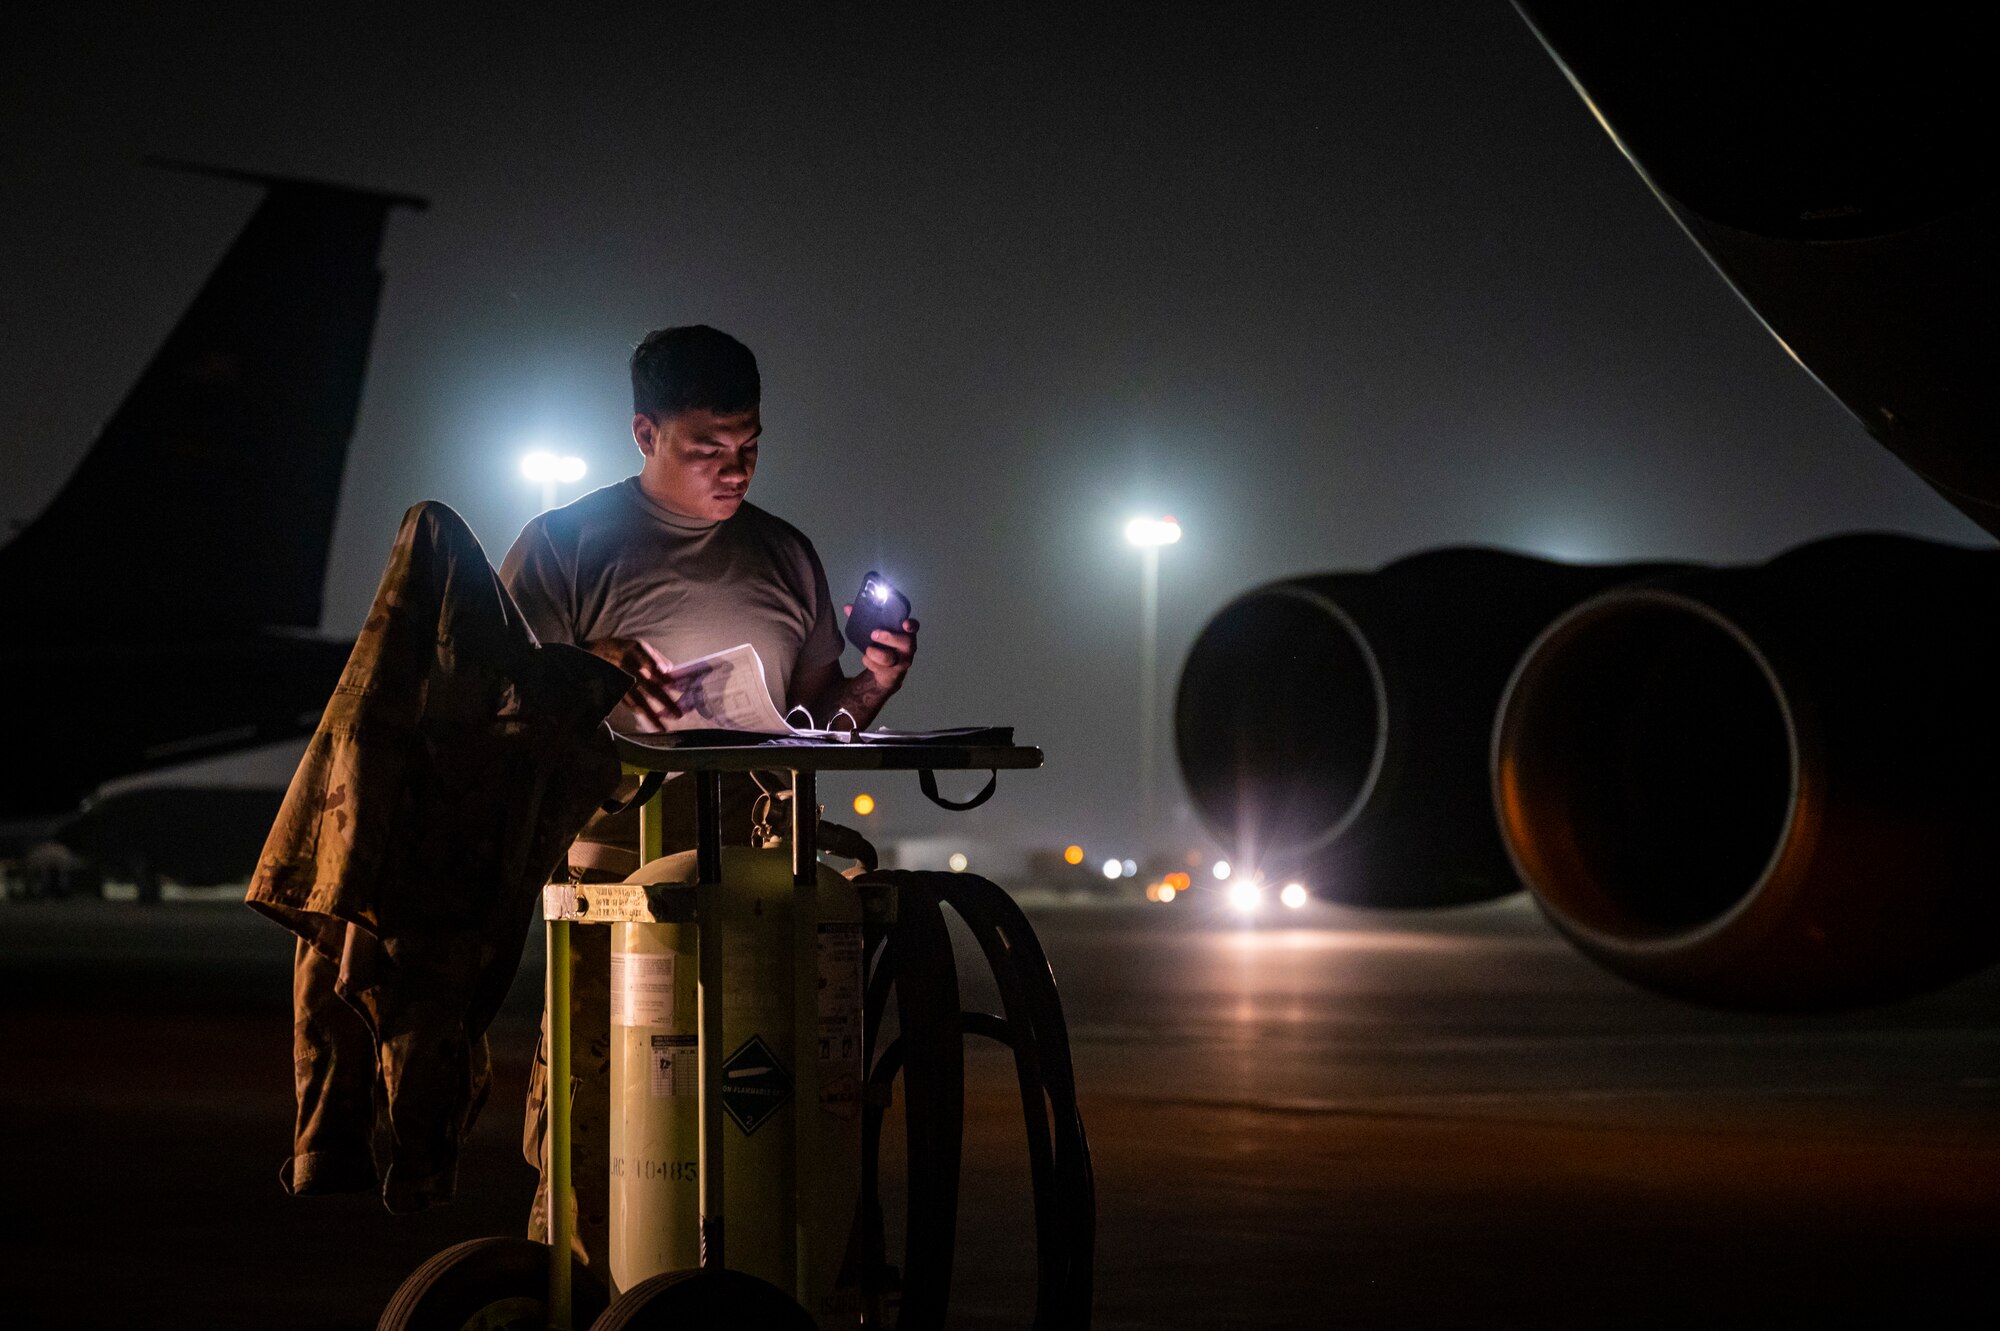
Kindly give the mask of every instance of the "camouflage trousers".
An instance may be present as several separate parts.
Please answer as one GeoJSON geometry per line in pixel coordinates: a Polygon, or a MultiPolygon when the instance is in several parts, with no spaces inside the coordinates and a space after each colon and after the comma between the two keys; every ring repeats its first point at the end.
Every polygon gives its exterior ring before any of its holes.
{"type": "MultiPolygon", "coordinates": [[[[579,1260],[589,1267],[608,1261],[610,1093],[609,973],[610,927],[571,927],[570,931],[572,1060],[570,1082],[574,1247],[579,1260]]],[[[528,1223],[528,1237],[547,1242],[549,1186],[546,1157],[548,1075],[546,1056],[547,1015],[531,1069],[523,1134],[523,1155],[541,1173],[528,1223]]],[[[583,881],[608,881],[614,875],[587,874],[583,881]]]]}

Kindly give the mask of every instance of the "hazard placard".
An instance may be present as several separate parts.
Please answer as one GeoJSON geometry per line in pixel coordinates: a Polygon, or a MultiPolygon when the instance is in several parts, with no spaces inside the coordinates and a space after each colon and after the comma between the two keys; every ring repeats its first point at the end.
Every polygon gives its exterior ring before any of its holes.
{"type": "Polygon", "coordinates": [[[725,1110],[745,1134],[749,1135],[791,1101],[793,1093],[792,1077],[761,1037],[753,1035],[723,1061],[720,1094],[725,1110]]]}

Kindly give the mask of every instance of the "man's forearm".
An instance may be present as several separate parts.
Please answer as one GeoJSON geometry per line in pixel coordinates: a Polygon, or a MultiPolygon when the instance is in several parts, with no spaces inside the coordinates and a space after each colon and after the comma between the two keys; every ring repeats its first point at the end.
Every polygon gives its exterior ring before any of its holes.
{"type": "Polygon", "coordinates": [[[857,728],[864,729],[871,725],[894,690],[884,686],[868,669],[864,669],[854,678],[840,677],[827,692],[815,714],[821,725],[830,727],[832,719],[838,711],[844,709],[854,718],[857,728]]]}

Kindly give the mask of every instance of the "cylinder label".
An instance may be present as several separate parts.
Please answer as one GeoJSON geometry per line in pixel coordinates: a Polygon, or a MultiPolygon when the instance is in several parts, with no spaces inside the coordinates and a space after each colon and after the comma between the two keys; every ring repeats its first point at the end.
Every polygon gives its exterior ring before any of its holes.
{"type": "Polygon", "coordinates": [[[863,995],[863,934],[859,922],[825,922],[818,925],[818,1048],[820,1100],[823,1110],[846,1120],[858,1115],[860,1104],[859,1074],[862,1051],[863,995]]]}
{"type": "Polygon", "coordinates": [[[612,951],[610,962],[611,1023],[615,1026],[672,1026],[675,1013],[675,954],[612,951]]]}
{"type": "Polygon", "coordinates": [[[655,1034],[650,1037],[649,1061],[649,1088],[653,1098],[678,1098],[691,1097],[696,1094],[698,1074],[697,1039],[695,1035],[655,1034]]]}

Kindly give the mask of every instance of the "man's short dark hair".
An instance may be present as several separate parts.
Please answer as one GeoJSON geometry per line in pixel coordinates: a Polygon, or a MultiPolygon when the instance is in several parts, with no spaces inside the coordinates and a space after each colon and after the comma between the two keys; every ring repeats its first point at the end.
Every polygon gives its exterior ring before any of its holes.
{"type": "Polygon", "coordinates": [[[649,333],[635,349],[630,360],[634,412],[658,419],[698,408],[729,416],[749,410],[759,405],[761,384],[755,357],[744,343],[706,324],[659,329],[649,333]]]}

